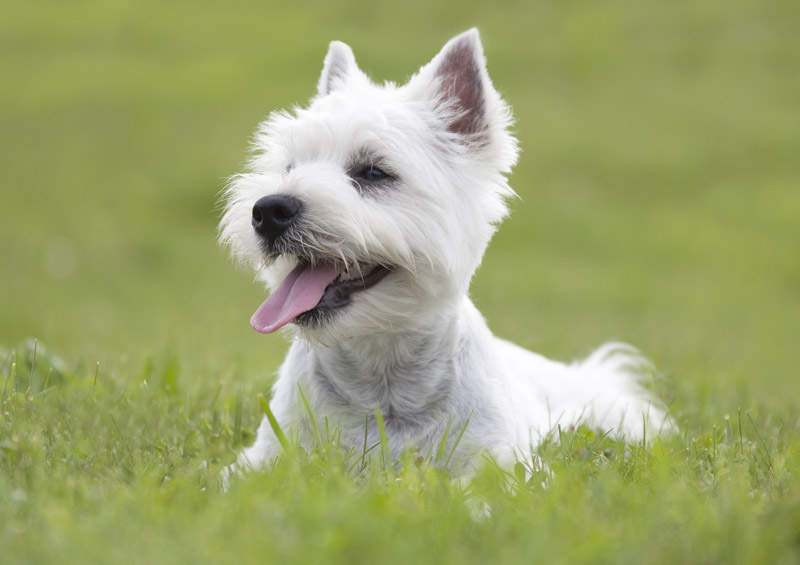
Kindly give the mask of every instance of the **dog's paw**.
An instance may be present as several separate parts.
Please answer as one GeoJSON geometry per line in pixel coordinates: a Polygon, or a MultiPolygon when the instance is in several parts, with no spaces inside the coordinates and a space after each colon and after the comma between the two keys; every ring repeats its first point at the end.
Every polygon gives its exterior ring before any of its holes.
{"type": "Polygon", "coordinates": [[[219,477],[220,487],[223,493],[229,491],[233,480],[240,478],[242,474],[235,462],[225,467],[220,473],[219,477]]]}

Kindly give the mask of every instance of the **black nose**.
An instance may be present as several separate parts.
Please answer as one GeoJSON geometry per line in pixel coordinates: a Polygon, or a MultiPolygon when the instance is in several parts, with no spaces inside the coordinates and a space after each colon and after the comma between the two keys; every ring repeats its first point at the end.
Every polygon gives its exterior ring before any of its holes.
{"type": "Polygon", "coordinates": [[[297,219],[302,203],[296,198],[286,195],[279,195],[262,196],[255,204],[252,210],[252,226],[258,234],[268,239],[270,244],[274,243],[289,227],[297,219]]]}

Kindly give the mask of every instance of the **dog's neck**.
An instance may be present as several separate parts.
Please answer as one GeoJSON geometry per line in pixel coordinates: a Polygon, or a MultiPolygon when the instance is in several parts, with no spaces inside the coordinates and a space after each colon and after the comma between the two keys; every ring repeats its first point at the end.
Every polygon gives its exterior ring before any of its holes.
{"type": "Polygon", "coordinates": [[[440,311],[416,328],[401,332],[383,333],[340,341],[332,345],[313,345],[310,350],[313,357],[313,378],[346,410],[364,414],[379,408],[386,419],[411,421],[440,407],[458,381],[454,378],[459,360],[469,349],[471,338],[462,319],[464,315],[470,315],[469,308],[454,307],[445,312],[440,311]]]}

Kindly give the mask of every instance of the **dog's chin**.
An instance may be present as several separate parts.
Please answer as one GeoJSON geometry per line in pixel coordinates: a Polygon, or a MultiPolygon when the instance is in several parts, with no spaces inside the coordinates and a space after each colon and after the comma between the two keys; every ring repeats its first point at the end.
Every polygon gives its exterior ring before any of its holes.
{"type": "Polygon", "coordinates": [[[293,323],[304,329],[312,330],[326,327],[334,323],[337,318],[351,306],[353,297],[356,293],[367,292],[392,272],[392,268],[382,265],[377,265],[370,267],[362,268],[359,275],[349,277],[347,273],[343,273],[327,287],[319,303],[312,309],[302,313],[293,319],[293,323]]]}
{"type": "Polygon", "coordinates": [[[339,343],[345,343],[355,339],[360,343],[369,343],[374,339],[380,340],[396,335],[422,332],[427,333],[444,320],[450,319],[449,313],[461,302],[461,296],[451,297],[435,293],[426,283],[433,283],[426,278],[420,281],[419,273],[412,273],[399,267],[386,274],[382,280],[367,290],[354,293],[346,305],[336,308],[322,304],[298,316],[288,327],[293,331],[287,336],[298,337],[311,344],[320,344],[326,347],[339,343]]]}
{"type": "Polygon", "coordinates": [[[383,280],[393,272],[392,266],[364,261],[352,262],[347,265],[329,256],[301,256],[281,252],[265,258],[269,265],[259,275],[274,289],[250,319],[251,326],[260,333],[271,333],[290,323],[302,333],[314,333],[318,330],[328,331],[340,325],[335,323],[348,319],[343,314],[354,310],[354,296],[380,292],[383,280]],[[376,290],[371,290],[376,286],[380,287],[376,290]]]}

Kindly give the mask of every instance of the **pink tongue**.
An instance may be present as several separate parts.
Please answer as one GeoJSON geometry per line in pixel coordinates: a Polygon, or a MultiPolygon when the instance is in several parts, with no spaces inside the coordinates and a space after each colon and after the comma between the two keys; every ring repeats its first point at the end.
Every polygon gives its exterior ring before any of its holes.
{"type": "Polygon", "coordinates": [[[281,284],[254,313],[250,321],[252,328],[261,333],[271,333],[284,326],[302,313],[312,309],[319,303],[327,286],[338,276],[338,271],[332,266],[324,266],[313,267],[301,264],[296,267],[284,280],[281,284]]]}

